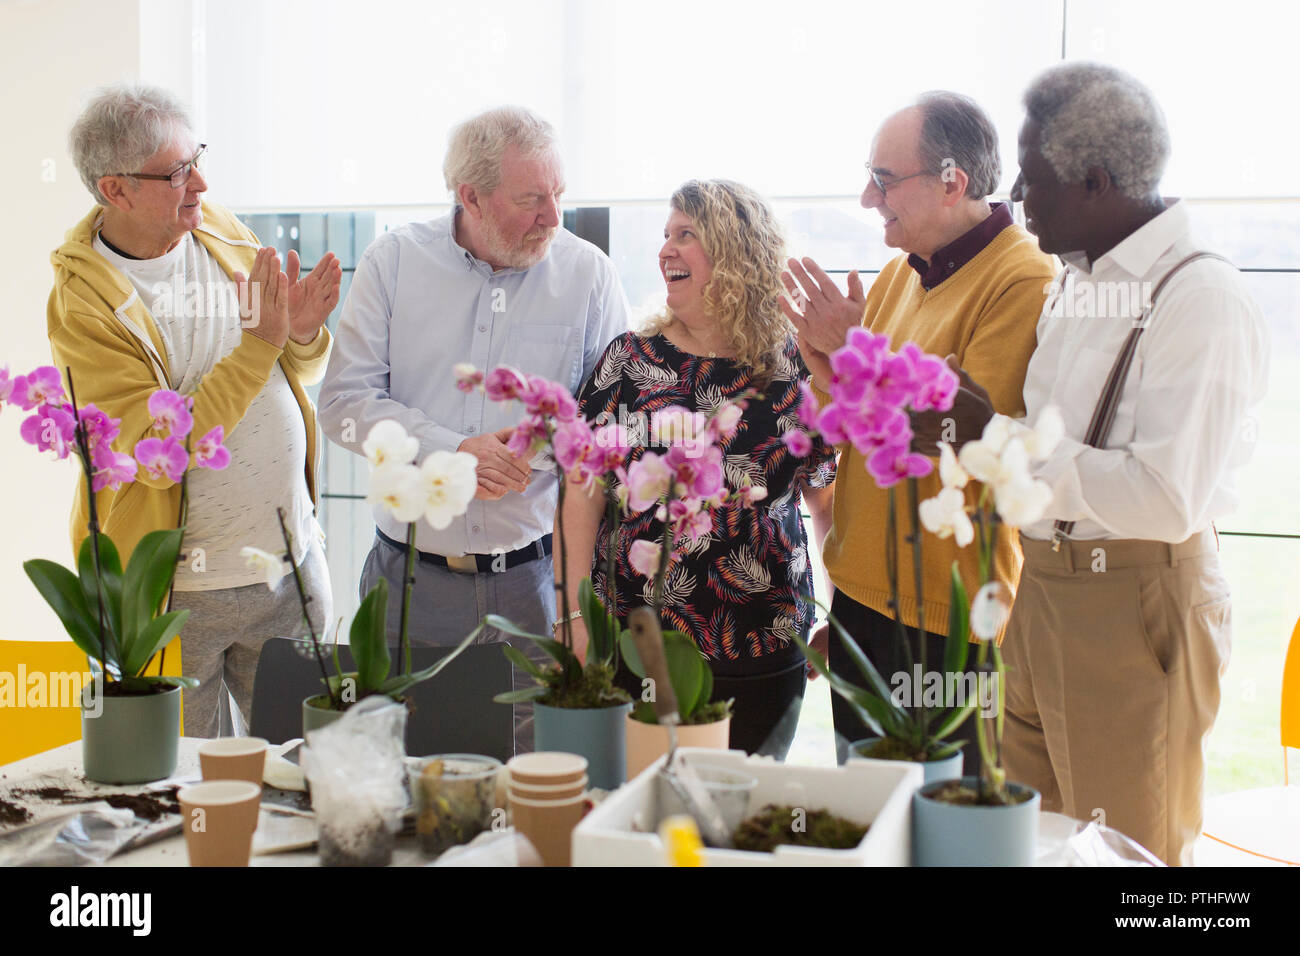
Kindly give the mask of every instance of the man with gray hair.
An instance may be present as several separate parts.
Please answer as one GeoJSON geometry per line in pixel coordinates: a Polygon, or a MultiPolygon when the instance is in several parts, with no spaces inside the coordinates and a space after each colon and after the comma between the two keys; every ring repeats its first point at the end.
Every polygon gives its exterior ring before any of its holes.
{"type": "MultiPolygon", "coordinates": [[[[532,634],[553,634],[555,603],[551,535],[558,494],[553,464],[514,458],[504,444],[520,417],[519,407],[458,390],[453,367],[466,362],[485,370],[504,365],[566,384],[575,394],[608,343],[628,328],[628,306],[611,262],[598,248],[561,228],[560,198],[565,185],[552,126],[524,108],[501,107],[471,118],[452,130],[443,173],[455,206],[448,216],[391,230],[372,243],[359,262],[338,330],[338,342],[320,395],[322,427],[330,439],[357,454],[374,423],[393,418],[420,442],[419,458],[437,450],[472,452],[478,459],[478,492],[467,513],[442,531],[420,522],[415,542],[419,555],[410,613],[412,642],[441,645],[457,644],[489,613],[501,614],[532,634]]],[[[405,563],[405,527],[376,507],[377,535],[362,572],[362,594],[383,576],[400,595],[405,563]]],[[[518,752],[532,750],[532,707],[515,705],[515,745],[518,752]]],[[[389,600],[389,632],[396,638],[401,602],[389,600]]],[[[529,640],[520,649],[539,662],[544,658],[529,640]]],[[[532,678],[516,670],[516,687],[527,686],[532,678]]],[[[484,640],[507,639],[491,629],[484,640]]]]}
{"type": "MultiPolygon", "coordinates": [[[[290,574],[269,592],[262,572],[248,569],[240,551],[246,546],[284,553],[276,509],[282,510],[293,538],[293,558],[306,585],[317,630],[330,620],[331,593],[315,509],[316,413],[304,389],[322,376],[332,340],[323,323],[338,299],[341,269],[331,253],[301,280],[296,252],[288,253],[288,276],[281,272],[278,256],[228,211],[202,198],[208,184],[201,167],[206,146],[197,142],[184,108],[168,92],[154,88],[119,84],[99,91],[75,123],[69,141],[75,164],[96,205],[52,255],[56,281],[48,305],[48,332],[56,365],[70,369],[78,400],[121,420],[120,450],[158,434],[146,403],[156,389],[172,389],[192,399],[194,439],[220,428],[231,460],[223,471],[198,470],[189,475],[183,558],[176,573],[171,609],[192,611],[180,636],[182,672],[200,680],[199,688],[184,691],[184,732],[190,736],[216,736],[226,687],[248,721],[254,674],[262,643],[271,636],[302,633],[302,608],[290,574]],[[238,288],[258,308],[247,321],[240,313],[238,288]]],[[[141,471],[134,482],[97,493],[99,522],[126,561],[145,533],[176,526],[181,519],[182,488],[168,477],[152,477],[141,471]]],[[[72,517],[74,551],[87,533],[87,491],[81,480],[72,517]]],[[[228,730],[240,726],[232,713],[228,730]]]]}
{"type": "MultiPolygon", "coordinates": [[[[1206,742],[1217,712],[1230,646],[1230,604],[1213,523],[1237,505],[1232,472],[1249,458],[1255,438],[1251,409],[1264,397],[1268,356],[1268,329],[1236,270],[1193,237],[1185,204],[1162,199],[1158,188],[1170,148],[1163,114],[1148,91],[1133,78],[1109,66],[1074,62],[1049,69],[1029,86],[1019,141],[1020,173],[1013,190],[1043,251],[1059,254],[1066,264],[1037,323],[1037,344],[1025,380],[1024,401],[1029,423],[1051,404],[1062,412],[1066,435],[1034,473],[1053,489],[1045,518],[1020,530],[1026,564],[1003,648],[1008,673],[1005,760],[1009,776],[1042,792],[1042,807],[1085,820],[1098,816],[1172,865],[1188,865],[1201,828],[1206,742]]],[[[971,377],[965,377],[956,410],[961,440],[977,437],[995,412],[971,377]]]]}
{"type": "MultiPolygon", "coordinates": [[[[799,333],[801,351],[824,403],[832,374],[828,358],[855,325],[888,336],[895,351],[907,342],[981,370],[999,410],[1020,415],[1025,370],[1034,345],[1034,324],[1053,272],[1051,261],[1013,220],[1007,203],[989,203],[1002,174],[996,132],[985,112],[970,98],[952,92],[931,92],[885,120],[874,139],[862,205],[882,215],[885,243],[904,253],[888,263],[866,292],[855,271],[849,275],[847,298],[811,259],[790,260],[785,280],[794,301],[786,311],[799,333]]],[[[898,678],[922,693],[907,660],[920,661],[924,638],[926,659],[936,671],[941,665],[949,615],[950,569],[957,560],[972,594],[979,581],[975,549],[958,549],[952,539],[927,538],[921,572],[923,595],[917,595],[907,520],[898,521],[900,618],[914,633],[910,651],[899,642],[887,565],[889,492],[873,482],[857,449],[845,448],[835,486],[832,526],[822,550],[834,588],[832,612],[894,687],[898,678]]],[[[837,694],[832,701],[838,756],[843,762],[849,744],[871,733],[837,694]]],[[[827,651],[832,670],[849,676],[858,673],[842,640],[822,627],[811,643],[827,651]]],[[[1013,594],[1021,565],[1018,548],[1004,537],[995,556],[995,575],[1013,594]]],[[[971,720],[954,737],[965,742],[965,772],[974,773],[979,759],[971,720]]],[[[922,499],[939,493],[938,475],[919,480],[922,499]]],[[[980,491],[974,482],[966,491],[972,504],[980,491]]],[[[943,752],[932,750],[915,759],[939,758],[943,752]]]]}

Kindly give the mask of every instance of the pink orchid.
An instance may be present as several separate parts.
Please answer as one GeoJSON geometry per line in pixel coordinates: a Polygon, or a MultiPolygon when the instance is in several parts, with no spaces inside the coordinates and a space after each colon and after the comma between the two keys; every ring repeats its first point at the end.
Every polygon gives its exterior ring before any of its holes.
{"type": "Polygon", "coordinates": [[[457,382],[457,388],[463,392],[467,393],[484,384],[485,376],[482,371],[467,363],[458,363],[453,369],[457,382]]]}
{"type": "Polygon", "coordinates": [[[673,472],[662,456],[652,452],[646,452],[641,458],[631,464],[627,469],[628,507],[635,512],[642,512],[656,504],[668,491],[670,483],[673,479],[673,472]]]}
{"type": "Polygon", "coordinates": [[[796,414],[800,422],[809,430],[815,430],[817,426],[817,417],[819,410],[819,404],[810,384],[806,379],[799,383],[800,402],[796,407],[796,414]]]}
{"type": "Polygon", "coordinates": [[[698,499],[679,500],[672,501],[668,511],[667,519],[673,524],[673,541],[684,536],[694,542],[706,536],[712,529],[713,525],[710,513],[702,506],[702,502],[698,499]]]}
{"type": "Polygon", "coordinates": [[[507,449],[513,457],[524,459],[531,459],[536,453],[548,440],[549,436],[545,421],[538,416],[530,416],[522,421],[516,428],[507,443],[507,449]]]}
{"type": "Polygon", "coordinates": [[[596,441],[595,437],[585,420],[576,419],[556,425],[552,439],[555,459],[562,471],[568,473],[585,463],[588,456],[595,447],[596,441]]]}
{"type": "Polygon", "coordinates": [[[812,451],[812,443],[807,433],[797,429],[792,429],[783,433],[781,437],[782,441],[793,455],[800,458],[805,457],[812,451]]]}
{"type": "Polygon", "coordinates": [[[65,394],[57,369],[51,366],[41,366],[26,375],[18,376],[12,380],[11,395],[12,402],[25,410],[29,411],[40,406],[57,406],[65,400],[65,394]]]}
{"type": "Polygon", "coordinates": [[[565,386],[537,376],[528,376],[527,387],[520,395],[529,413],[543,417],[552,417],[562,423],[572,422],[577,414],[577,404],[573,396],[565,386]]]}
{"type": "Polygon", "coordinates": [[[685,445],[675,444],[669,450],[664,460],[673,473],[677,497],[685,498],[689,497],[706,498],[712,496],[724,487],[721,449],[714,445],[708,445],[701,449],[694,449],[685,445]]]}
{"type": "Polygon", "coordinates": [[[101,443],[92,454],[94,469],[92,483],[92,490],[98,492],[105,489],[117,490],[124,484],[133,481],[137,472],[137,462],[131,455],[114,451],[108,443],[101,443]]]}
{"type": "Polygon", "coordinates": [[[155,480],[165,477],[174,482],[179,482],[183,477],[188,467],[188,456],[184,447],[175,437],[170,436],[165,439],[151,438],[145,439],[137,443],[134,450],[135,457],[147,475],[155,480]]]}
{"type": "Polygon", "coordinates": [[[76,424],[69,406],[65,408],[58,405],[49,404],[40,406],[35,413],[24,420],[20,427],[20,434],[23,440],[41,451],[53,451],[58,459],[64,459],[76,446],[75,428],[76,424]]]}
{"type": "MultiPolygon", "coordinates": [[[[88,404],[80,410],[80,418],[86,434],[87,443],[93,455],[98,447],[109,444],[117,437],[120,431],[120,419],[113,419],[93,404],[88,404]]],[[[71,406],[65,406],[65,410],[71,413],[71,406]]]]}
{"type": "Polygon", "coordinates": [[[488,372],[484,379],[484,389],[489,399],[495,401],[506,401],[518,399],[527,391],[529,384],[522,374],[507,366],[502,366],[488,372]]]}
{"type": "Polygon", "coordinates": [[[601,427],[594,432],[594,447],[592,451],[593,465],[598,465],[597,470],[602,473],[621,470],[631,452],[631,437],[626,426],[617,423],[613,423],[601,427]]]}
{"type": "Polygon", "coordinates": [[[883,447],[867,460],[866,468],[880,488],[887,488],[906,478],[926,476],[932,471],[933,465],[925,456],[908,452],[908,444],[883,447]]]}
{"type": "Polygon", "coordinates": [[[642,539],[638,539],[631,544],[628,554],[629,563],[635,572],[646,577],[653,578],[657,575],[662,552],[662,546],[659,542],[642,539]]]}
{"type": "Polygon", "coordinates": [[[743,402],[727,402],[718,408],[713,417],[709,420],[708,427],[710,438],[715,441],[730,439],[737,433],[745,406],[743,402]]]}
{"type": "Polygon", "coordinates": [[[750,508],[758,502],[766,499],[768,495],[766,487],[758,485],[746,485],[737,490],[734,495],[735,500],[743,507],[750,508]]]}
{"type": "Polygon", "coordinates": [[[149,397],[147,405],[148,411],[154,422],[154,426],[164,431],[165,435],[181,439],[187,437],[193,427],[192,410],[192,399],[187,398],[174,391],[161,389],[156,391],[149,397]]]}
{"type": "Polygon", "coordinates": [[[5,402],[8,401],[13,389],[13,381],[10,376],[8,365],[0,367],[0,409],[2,409],[5,402]]]}
{"type": "Polygon", "coordinates": [[[946,410],[951,408],[959,386],[959,378],[943,361],[932,355],[923,355],[917,360],[915,369],[916,389],[912,407],[918,411],[933,410],[946,410]]]}
{"type": "Polygon", "coordinates": [[[194,462],[197,467],[202,467],[214,470],[223,470],[230,464],[230,454],[227,448],[223,445],[224,435],[224,427],[219,424],[197,441],[194,451],[194,462]]]}

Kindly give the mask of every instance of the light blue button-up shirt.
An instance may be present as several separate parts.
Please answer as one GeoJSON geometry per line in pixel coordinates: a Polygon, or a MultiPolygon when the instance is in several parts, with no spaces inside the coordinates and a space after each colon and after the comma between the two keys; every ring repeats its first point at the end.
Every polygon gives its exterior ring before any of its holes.
{"type": "MultiPolygon", "coordinates": [[[[568,385],[575,395],[609,342],[629,328],[628,304],[611,262],[597,247],[560,228],[544,260],[528,269],[494,270],[456,243],[452,214],[430,222],[412,223],[381,235],[367,249],[357,267],[336,334],[334,348],[319,398],[319,421],[328,439],[357,454],[374,423],[393,418],[420,442],[419,461],[435,450],[455,451],[463,440],[517,424],[524,415],[521,404],[490,402],[480,390],[466,394],[457,389],[453,366],[465,361],[485,371],[503,364],[568,385]]],[[[522,547],[552,530],[556,504],[556,476],[535,470],[527,490],[494,501],[474,500],[465,516],[439,532],[420,520],[416,538],[418,550],[444,555],[485,554],[522,547]]],[[[381,509],[374,509],[376,523],[389,537],[404,541],[407,528],[381,509]]]]}

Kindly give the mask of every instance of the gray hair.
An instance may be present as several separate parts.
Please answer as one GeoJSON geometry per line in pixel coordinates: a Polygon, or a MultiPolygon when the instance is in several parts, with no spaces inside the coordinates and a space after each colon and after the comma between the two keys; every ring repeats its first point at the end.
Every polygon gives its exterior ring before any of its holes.
{"type": "Polygon", "coordinates": [[[1035,79],[1023,97],[1028,117],[1040,125],[1040,150],[1063,184],[1082,182],[1090,166],[1106,168],[1120,194],[1137,198],[1156,194],[1170,151],[1170,140],[1163,112],[1147,89],[1129,74],[1102,64],[1085,62],[1063,64],[1050,68],[1035,79]]]}
{"type": "Polygon", "coordinates": [[[525,156],[533,157],[550,152],[558,152],[554,128],[545,120],[525,108],[514,106],[503,106],[482,113],[463,122],[452,130],[443,169],[447,188],[456,197],[460,185],[467,184],[488,195],[500,185],[502,160],[508,146],[513,145],[525,156]]]}
{"type": "Polygon", "coordinates": [[[925,169],[937,173],[954,165],[968,175],[967,197],[978,200],[990,195],[998,188],[1001,177],[1001,164],[996,130],[988,116],[974,100],[961,94],[945,91],[932,91],[921,95],[915,104],[922,110],[923,120],[919,146],[919,157],[925,169]]]}
{"type": "Polygon", "coordinates": [[[69,136],[69,148],[82,181],[98,203],[108,205],[97,184],[101,177],[136,171],[153,156],[168,145],[176,133],[191,131],[191,122],[183,104],[168,92],[160,88],[127,83],[120,83],[98,89],[73,126],[69,136]]]}

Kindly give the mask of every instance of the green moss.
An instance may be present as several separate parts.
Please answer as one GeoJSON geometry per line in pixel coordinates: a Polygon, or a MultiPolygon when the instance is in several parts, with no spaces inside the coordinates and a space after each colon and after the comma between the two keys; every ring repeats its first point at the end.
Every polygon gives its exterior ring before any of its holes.
{"type": "Polygon", "coordinates": [[[628,694],[613,684],[613,667],[607,662],[591,661],[585,666],[580,679],[576,681],[564,682],[558,664],[546,670],[545,682],[550,689],[547,694],[537,699],[544,705],[569,709],[585,709],[615,707],[630,701],[628,694]]]}
{"type": "Polygon", "coordinates": [[[772,852],[778,844],[838,849],[851,849],[859,844],[868,830],[869,826],[857,824],[823,810],[808,810],[791,806],[768,805],[756,815],[745,820],[737,829],[733,842],[737,849],[759,852],[772,852]]]}
{"type": "Polygon", "coordinates": [[[955,780],[927,794],[928,798],[951,805],[964,806],[1009,806],[1019,804],[1032,799],[1032,792],[1027,788],[1017,792],[1007,789],[1001,794],[991,790],[987,798],[981,796],[975,788],[968,787],[955,780]]]}

